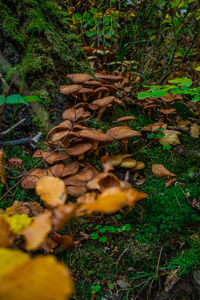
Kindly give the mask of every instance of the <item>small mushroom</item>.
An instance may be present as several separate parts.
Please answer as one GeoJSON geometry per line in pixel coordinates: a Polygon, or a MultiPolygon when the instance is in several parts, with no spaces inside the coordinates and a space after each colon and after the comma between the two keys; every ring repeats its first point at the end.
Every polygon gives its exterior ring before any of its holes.
{"type": "Polygon", "coordinates": [[[99,73],[95,73],[95,76],[100,82],[105,83],[107,81],[111,83],[113,83],[118,82],[123,80],[123,77],[122,76],[112,75],[107,75],[99,73]]]}
{"type": "Polygon", "coordinates": [[[80,95],[83,101],[87,102],[91,96],[93,96],[95,92],[93,89],[89,88],[81,88],[77,93],[77,95],[80,95]]]}
{"type": "Polygon", "coordinates": [[[176,110],[172,108],[170,109],[161,109],[160,111],[164,116],[165,119],[166,117],[166,122],[167,120],[170,124],[171,122],[173,120],[168,117],[175,115],[173,114],[176,114],[176,110]]]}
{"type": "Polygon", "coordinates": [[[66,153],[70,156],[78,156],[79,161],[80,160],[84,158],[84,153],[88,152],[93,146],[91,143],[82,143],[78,144],[74,146],[70,147],[67,150],[66,148],[66,153]]]}
{"type": "Polygon", "coordinates": [[[141,136],[141,133],[130,128],[131,127],[125,126],[117,126],[119,127],[114,127],[109,129],[107,132],[107,134],[111,135],[114,139],[119,139],[123,145],[123,153],[125,153],[127,152],[128,138],[132,137],[141,136]]]}
{"type": "Polygon", "coordinates": [[[118,154],[120,155],[107,156],[105,161],[103,162],[110,163],[113,167],[118,166],[122,163],[123,160],[130,156],[129,154],[118,154]]]}
{"type": "Polygon", "coordinates": [[[60,86],[60,94],[65,95],[70,95],[74,98],[76,99],[77,95],[76,97],[76,93],[81,89],[82,89],[82,86],[80,85],[64,85],[60,86]]]}
{"type": "Polygon", "coordinates": [[[123,160],[119,167],[126,168],[126,169],[130,169],[135,168],[137,163],[135,159],[129,158],[127,158],[123,160]]]}
{"type": "Polygon", "coordinates": [[[123,122],[123,125],[126,126],[128,121],[135,120],[135,117],[131,116],[126,116],[124,117],[119,118],[115,121],[118,122],[123,122]]]}
{"type": "Polygon", "coordinates": [[[100,87],[102,86],[102,83],[98,81],[94,80],[90,80],[92,81],[86,81],[84,82],[84,86],[91,88],[95,87],[93,88],[97,87],[95,88],[100,87]]]}
{"type": "Polygon", "coordinates": [[[84,113],[84,109],[81,107],[79,108],[70,108],[66,110],[62,113],[62,118],[65,120],[69,120],[74,122],[81,118],[84,113]]]}
{"type": "Polygon", "coordinates": [[[74,83],[78,84],[83,83],[86,81],[92,80],[94,79],[93,76],[89,75],[90,74],[80,73],[76,73],[74,74],[70,74],[65,77],[74,83]]]}
{"type": "Polygon", "coordinates": [[[107,87],[103,86],[100,87],[94,90],[94,95],[96,95],[97,99],[99,99],[103,96],[101,95],[104,94],[104,97],[108,97],[110,93],[110,91],[107,87]]]}
{"type": "Polygon", "coordinates": [[[90,104],[95,105],[97,105],[100,109],[100,110],[97,117],[97,121],[99,121],[101,118],[103,114],[103,113],[106,109],[106,107],[109,107],[107,106],[115,101],[115,97],[114,96],[110,96],[108,97],[102,98],[94,101],[90,104]]]}

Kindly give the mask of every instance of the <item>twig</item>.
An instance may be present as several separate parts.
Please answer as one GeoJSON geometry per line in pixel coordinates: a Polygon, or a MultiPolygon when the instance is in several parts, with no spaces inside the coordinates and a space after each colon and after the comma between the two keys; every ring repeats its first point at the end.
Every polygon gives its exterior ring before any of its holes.
{"type": "Polygon", "coordinates": [[[14,129],[23,123],[26,119],[27,118],[24,118],[18,122],[8,129],[0,133],[0,136],[6,135],[7,134],[14,129]]]}
{"type": "Polygon", "coordinates": [[[123,251],[118,258],[116,264],[116,268],[118,268],[119,261],[120,261],[123,255],[127,252],[130,247],[130,243],[123,251]]]}

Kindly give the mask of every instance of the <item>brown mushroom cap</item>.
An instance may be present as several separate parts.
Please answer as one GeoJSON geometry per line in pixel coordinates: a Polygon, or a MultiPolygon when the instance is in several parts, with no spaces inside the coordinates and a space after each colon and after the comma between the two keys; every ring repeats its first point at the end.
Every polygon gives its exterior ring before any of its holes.
{"type": "Polygon", "coordinates": [[[84,94],[88,96],[89,97],[93,95],[95,91],[93,89],[89,88],[81,88],[78,92],[78,94],[84,94]]]}
{"type": "Polygon", "coordinates": [[[145,168],[145,164],[143,162],[139,161],[137,161],[136,165],[132,170],[134,171],[141,170],[145,168]]]}
{"type": "Polygon", "coordinates": [[[46,170],[47,171],[47,175],[50,176],[60,177],[64,169],[64,165],[63,163],[59,163],[55,165],[46,170]]]}
{"type": "Polygon", "coordinates": [[[72,175],[78,172],[79,167],[79,163],[78,161],[74,161],[74,162],[68,164],[64,166],[64,168],[61,175],[59,176],[61,177],[65,177],[69,175],[72,175]]]}
{"type": "Polygon", "coordinates": [[[49,130],[48,134],[47,132],[46,140],[47,140],[57,131],[59,131],[68,130],[72,128],[72,124],[70,120],[67,120],[61,123],[49,130]]]}
{"type": "Polygon", "coordinates": [[[78,133],[73,132],[73,131],[66,130],[64,131],[60,131],[52,135],[51,140],[53,143],[56,142],[62,141],[63,139],[72,138],[70,137],[74,136],[78,137],[79,136],[78,133]]]}
{"type": "Polygon", "coordinates": [[[50,152],[43,152],[42,156],[45,161],[50,164],[52,164],[56,162],[64,160],[70,157],[65,153],[67,152],[62,151],[56,152],[52,152],[48,151],[50,152]]]}
{"type": "Polygon", "coordinates": [[[87,183],[87,186],[88,190],[93,190],[91,191],[98,190],[102,192],[106,189],[110,187],[117,186],[119,186],[119,181],[117,177],[112,173],[100,173],[87,183]]]}
{"type": "Polygon", "coordinates": [[[76,109],[74,108],[70,108],[66,110],[62,113],[62,117],[65,121],[67,119],[71,121],[77,121],[84,113],[84,109],[81,107],[76,109]]]}
{"type": "Polygon", "coordinates": [[[83,83],[86,81],[92,80],[94,79],[93,76],[89,75],[90,74],[80,73],[76,73],[74,74],[70,74],[65,77],[74,83],[78,83],[76,84],[83,83]]]}
{"type": "Polygon", "coordinates": [[[28,175],[22,180],[21,184],[24,189],[34,189],[36,186],[37,181],[44,176],[47,175],[46,170],[43,170],[39,168],[34,169],[29,175],[28,175]]]}
{"type": "Polygon", "coordinates": [[[126,116],[124,117],[119,118],[115,121],[118,122],[124,122],[132,120],[135,120],[135,117],[131,116],[126,116]]]}
{"type": "Polygon", "coordinates": [[[78,92],[82,87],[81,85],[63,85],[61,86],[60,87],[60,94],[67,95],[78,92]]]}
{"type": "Polygon", "coordinates": [[[159,111],[165,115],[169,115],[174,114],[176,113],[176,109],[172,109],[174,108],[170,109],[162,109],[159,111]]]}
{"type": "Polygon", "coordinates": [[[83,46],[82,48],[87,56],[88,56],[92,55],[94,50],[95,50],[95,48],[88,46],[83,46]]]}
{"type": "Polygon", "coordinates": [[[136,161],[136,160],[131,158],[127,158],[125,159],[124,159],[120,165],[120,167],[125,168],[134,168],[135,167],[137,162],[136,161]]]}
{"type": "Polygon", "coordinates": [[[113,96],[108,96],[110,97],[106,97],[96,100],[94,100],[91,104],[97,105],[99,107],[104,107],[112,103],[113,101],[114,103],[115,97],[113,96]]]}
{"type": "Polygon", "coordinates": [[[131,127],[125,126],[118,126],[116,127],[115,127],[108,129],[107,134],[111,135],[114,139],[125,139],[131,137],[141,136],[141,133],[130,128],[131,127]]]}
{"type": "Polygon", "coordinates": [[[78,144],[67,149],[66,148],[66,153],[70,156],[77,156],[81,155],[90,150],[93,146],[91,143],[80,143],[82,144],[78,144]]]}
{"type": "Polygon", "coordinates": [[[119,92],[119,91],[115,86],[106,84],[103,86],[107,88],[113,93],[119,92]]]}
{"type": "Polygon", "coordinates": [[[80,137],[85,138],[91,140],[102,142],[106,142],[108,143],[113,141],[113,138],[108,134],[103,133],[101,130],[83,129],[85,130],[80,131],[80,137]]]}
{"type": "Polygon", "coordinates": [[[83,186],[67,186],[66,189],[67,194],[68,194],[74,197],[78,197],[86,193],[87,192],[87,188],[83,186]]]}
{"type": "Polygon", "coordinates": [[[111,91],[107,88],[108,87],[102,86],[100,87],[95,89],[94,91],[94,95],[100,93],[101,91],[101,93],[105,92],[106,93],[111,91]]]}
{"type": "Polygon", "coordinates": [[[84,84],[85,85],[88,87],[92,88],[95,87],[101,87],[102,85],[102,83],[98,81],[94,80],[90,80],[92,81],[85,81],[84,84]]]}
{"type": "Polygon", "coordinates": [[[117,82],[123,80],[123,77],[121,76],[111,75],[107,75],[99,73],[95,73],[95,77],[99,80],[101,79],[106,80],[110,82],[114,82],[112,83],[117,82]]]}

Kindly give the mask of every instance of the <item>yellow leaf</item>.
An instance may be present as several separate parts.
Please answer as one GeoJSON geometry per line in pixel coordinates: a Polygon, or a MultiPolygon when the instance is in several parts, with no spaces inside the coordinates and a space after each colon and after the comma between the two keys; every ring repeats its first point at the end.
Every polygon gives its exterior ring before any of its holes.
{"type": "Polygon", "coordinates": [[[29,250],[33,250],[37,249],[40,245],[46,238],[48,234],[51,230],[52,225],[52,221],[51,219],[52,213],[49,211],[46,212],[35,217],[30,225],[24,229],[24,232],[23,232],[26,243],[26,249],[29,250]]]}
{"type": "Polygon", "coordinates": [[[44,176],[37,182],[36,187],[36,192],[45,203],[46,207],[54,208],[65,203],[66,198],[67,198],[65,185],[63,181],[61,179],[51,176],[44,176]]]}
{"type": "Polygon", "coordinates": [[[75,7],[72,7],[72,6],[68,8],[68,13],[69,15],[73,14],[73,13],[75,9],[75,7]]]}
{"type": "Polygon", "coordinates": [[[200,71],[200,66],[199,66],[194,69],[194,70],[199,71],[200,71]]]}
{"type": "Polygon", "coordinates": [[[65,266],[58,262],[56,260],[53,256],[42,256],[31,259],[28,255],[17,250],[15,250],[0,248],[0,255],[1,259],[0,264],[0,300],[52,300],[65,300],[69,299],[73,293],[73,281],[70,272],[65,266]]]}
{"type": "Polygon", "coordinates": [[[24,228],[25,228],[31,223],[32,219],[32,218],[25,214],[23,214],[21,215],[6,216],[6,214],[4,217],[9,224],[11,228],[12,231],[17,234],[21,234],[24,228]]]}
{"type": "Polygon", "coordinates": [[[178,134],[180,134],[180,132],[172,130],[165,130],[161,133],[164,133],[165,136],[158,139],[159,142],[163,145],[173,145],[180,144],[180,141],[178,137],[178,134]]]}

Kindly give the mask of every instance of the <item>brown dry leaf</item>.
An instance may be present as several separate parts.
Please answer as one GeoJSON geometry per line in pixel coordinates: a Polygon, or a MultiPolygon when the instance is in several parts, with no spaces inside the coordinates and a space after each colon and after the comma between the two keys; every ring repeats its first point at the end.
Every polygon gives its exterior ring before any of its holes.
{"type": "Polygon", "coordinates": [[[199,126],[195,123],[191,126],[190,131],[190,133],[193,138],[199,138],[200,133],[199,126]]]}
{"type": "Polygon", "coordinates": [[[160,178],[168,177],[172,176],[170,177],[176,177],[176,175],[171,172],[167,169],[161,164],[155,164],[153,165],[152,166],[152,173],[156,176],[160,178]]]}
{"type": "Polygon", "coordinates": [[[25,253],[15,250],[0,248],[0,255],[2,259],[0,261],[0,300],[48,300],[52,299],[57,300],[69,300],[73,293],[73,281],[70,272],[64,265],[60,263],[52,256],[39,256],[32,259],[25,253]]]}
{"type": "Polygon", "coordinates": [[[38,249],[38,250],[42,250],[46,253],[53,253],[54,250],[58,245],[54,240],[48,237],[40,246],[38,249]]]}
{"type": "Polygon", "coordinates": [[[14,239],[14,233],[13,233],[9,224],[3,216],[0,216],[0,247],[5,247],[9,246],[13,243],[14,239]]]}
{"type": "Polygon", "coordinates": [[[61,247],[65,249],[69,249],[72,248],[73,244],[73,240],[71,236],[64,234],[66,235],[61,235],[57,233],[53,232],[51,234],[51,238],[61,247]]]}
{"type": "Polygon", "coordinates": [[[179,139],[178,134],[180,134],[180,132],[172,130],[166,130],[168,129],[162,131],[162,134],[163,132],[165,136],[158,139],[159,142],[163,145],[175,145],[180,144],[180,140],[179,139]]]}
{"type": "Polygon", "coordinates": [[[176,182],[177,178],[176,177],[172,179],[168,181],[167,181],[165,185],[167,188],[171,186],[176,182]]]}
{"type": "Polygon", "coordinates": [[[36,192],[44,202],[47,207],[54,208],[60,205],[62,205],[64,204],[67,197],[64,183],[61,179],[50,176],[45,176],[37,182],[36,188],[36,192]]]}
{"type": "Polygon", "coordinates": [[[0,150],[0,182],[3,182],[1,183],[6,184],[6,171],[4,167],[5,165],[6,156],[4,151],[2,147],[0,150]]]}
{"type": "Polygon", "coordinates": [[[50,231],[51,231],[52,223],[51,216],[52,218],[52,213],[49,211],[48,211],[41,214],[34,218],[31,224],[27,227],[25,229],[23,233],[26,243],[26,249],[29,250],[33,250],[37,249],[46,238],[50,231]]]}
{"type": "Polygon", "coordinates": [[[22,164],[22,160],[18,158],[12,158],[8,159],[8,161],[7,166],[10,167],[14,167],[12,166],[18,167],[22,164]]]}

